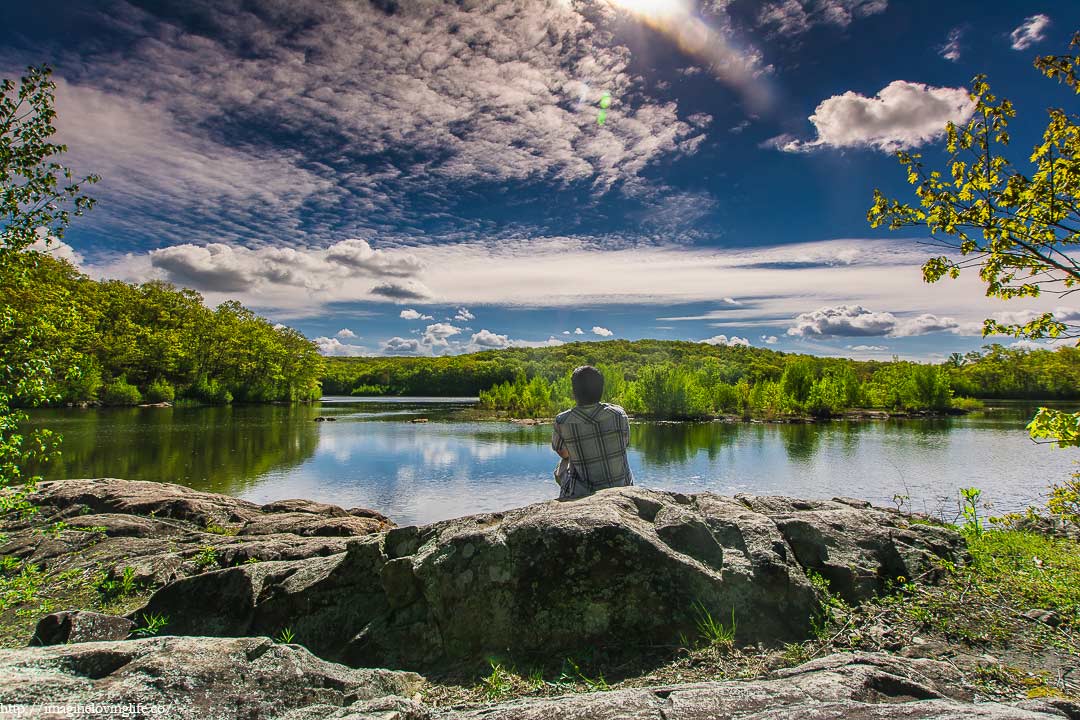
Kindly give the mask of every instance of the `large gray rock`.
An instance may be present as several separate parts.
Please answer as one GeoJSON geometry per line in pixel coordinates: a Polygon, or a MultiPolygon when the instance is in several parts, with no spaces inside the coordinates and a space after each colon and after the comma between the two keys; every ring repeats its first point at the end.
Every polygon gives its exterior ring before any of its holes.
{"type": "Polygon", "coordinates": [[[596,646],[618,649],[678,644],[681,635],[696,638],[699,606],[724,623],[735,617],[737,643],[777,643],[804,639],[819,601],[804,571],[811,568],[830,578],[850,600],[863,599],[900,575],[914,577],[933,568],[939,557],[955,559],[962,544],[955,532],[923,524],[911,525],[898,514],[841,502],[801,502],[783,498],[724,498],[708,494],[693,496],[622,487],[570,502],[551,501],[503,513],[467,517],[424,527],[405,527],[350,542],[346,553],[323,558],[240,566],[177,581],[156,592],[145,610],[170,616],[170,633],[204,635],[275,635],[284,627],[293,628],[299,641],[322,657],[353,665],[429,669],[507,653],[514,657],[571,655],[596,646]]]}
{"type": "Polygon", "coordinates": [[[1075,717],[1075,705],[1034,702],[1015,705],[996,703],[972,703],[957,672],[946,663],[928,660],[915,660],[875,654],[837,654],[777,674],[773,679],[715,682],[634,689],[509,703],[488,708],[442,715],[446,719],[465,720],[715,720],[719,718],[738,718],[742,720],[889,720],[907,718],[926,720],[1061,720],[1075,717]]]}
{"type": "MultiPolygon", "coordinates": [[[[267,638],[241,638],[237,639],[161,637],[130,641],[89,643],[0,651],[0,703],[25,705],[62,704],[137,704],[166,706],[165,714],[143,716],[187,720],[221,720],[317,717],[346,706],[379,708],[368,701],[389,696],[410,697],[419,690],[423,679],[414,674],[379,670],[357,670],[320,660],[298,645],[277,645],[267,638]],[[321,715],[303,714],[314,707],[321,715]]],[[[46,717],[32,713],[22,717],[46,717]]]]}
{"type": "Polygon", "coordinates": [[[352,510],[304,500],[284,500],[261,506],[224,495],[202,492],[174,484],[110,479],[43,481],[29,498],[39,513],[28,521],[9,521],[4,528],[8,537],[0,552],[51,569],[103,571],[117,577],[130,567],[139,586],[157,586],[183,577],[249,561],[302,559],[344,553],[349,539],[384,531],[394,524],[374,511],[352,510]]]}
{"type": "Polygon", "coordinates": [[[126,639],[135,625],[134,621],[127,618],[87,611],[63,611],[47,615],[39,621],[29,645],[54,645],[70,643],[119,640],[126,639]]]}

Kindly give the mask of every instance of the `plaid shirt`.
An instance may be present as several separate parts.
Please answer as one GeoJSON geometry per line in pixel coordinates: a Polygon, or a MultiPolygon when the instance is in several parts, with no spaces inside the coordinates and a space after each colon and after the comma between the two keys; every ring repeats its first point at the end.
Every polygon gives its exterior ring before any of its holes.
{"type": "Polygon", "coordinates": [[[628,463],[626,449],[629,443],[629,422],[625,411],[617,405],[600,403],[577,406],[560,414],[555,418],[552,447],[557,453],[563,450],[569,451],[569,467],[561,486],[560,498],[582,497],[604,488],[633,485],[633,477],[628,463]]]}

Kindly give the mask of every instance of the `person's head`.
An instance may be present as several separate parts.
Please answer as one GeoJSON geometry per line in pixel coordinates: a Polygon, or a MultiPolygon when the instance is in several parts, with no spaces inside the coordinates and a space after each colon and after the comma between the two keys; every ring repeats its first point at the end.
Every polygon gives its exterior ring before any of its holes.
{"type": "Polygon", "coordinates": [[[571,378],[573,394],[577,403],[583,405],[592,404],[600,402],[604,388],[604,378],[600,371],[594,367],[586,365],[578,367],[574,370],[571,378]]]}

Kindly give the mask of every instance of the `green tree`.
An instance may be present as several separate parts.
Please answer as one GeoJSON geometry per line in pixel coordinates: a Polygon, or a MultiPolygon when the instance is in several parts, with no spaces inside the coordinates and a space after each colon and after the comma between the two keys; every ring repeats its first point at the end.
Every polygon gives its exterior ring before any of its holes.
{"type": "MultiPolygon", "coordinates": [[[[1040,144],[1033,149],[1027,174],[1011,162],[1006,153],[1010,142],[1009,123],[1016,113],[1012,103],[992,94],[985,76],[975,76],[970,96],[976,107],[970,121],[962,127],[950,123],[946,128],[949,163],[948,171],[927,170],[918,153],[898,152],[919,202],[917,206],[889,199],[877,189],[867,218],[873,227],[887,225],[891,230],[925,225],[933,238],[955,254],[932,257],[922,268],[926,282],[958,277],[962,270],[977,268],[988,296],[1003,299],[1053,297],[1060,299],[1080,290],[1080,258],[1076,257],[1080,238],[1080,116],[1055,107],[1048,110],[1049,120],[1040,144]]],[[[1080,337],[1080,324],[1062,319],[1049,310],[1022,322],[1008,324],[989,319],[984,322],[984,335],[998,333],[1035,339],[1080,337]]],[[[1070,46],[1073,54],[1039,57],[1034,66],[1049,78],[1058,80],[1080,95],[1080,33],[1076,33],[1070,46]]],[[[1060,433],[1080,423],[1080,414],[1070,415],[1042,408],[1029,427],[1033,437],[1055,438],[1067,444],[1077,444],[1076,436],[1060,433]]]]}
{"type": "MultiPolygon", "coordinates": [[[[55,131],[54,89],[50,68],[30,68],[17,84],[9,79],[0,80],[0,274],[8,294],[16,298],[27,285],[27,275],[34,262],[33,254],[24,252],[42,238],[47,242],[62,238],[71,220],[93,206],[93,200],[81,192],[81,185],[97,181],[93,175],[80,180],[56,160],[67,148],[51,141],[55,131]]],[[[24,476],[23,469],[29,462],[49,456],[53,439],[47,431],[24,435],[19,428],[26,415],[13,406],[17,400],[32,404],[48,401],[52,376],[51,358],[37,347],[44,337],[54,331],[47,312],[17,314],[6,299],[0,307],[0,492],[0,511],[27,510],[25,496],[32,488],[36,478],[24,476]]]]}

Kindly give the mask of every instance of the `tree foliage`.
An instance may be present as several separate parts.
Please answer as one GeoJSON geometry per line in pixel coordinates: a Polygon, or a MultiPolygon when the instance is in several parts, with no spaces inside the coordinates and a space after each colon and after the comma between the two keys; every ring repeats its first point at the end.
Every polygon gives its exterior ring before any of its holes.
{"type": "Polygon", "coordinates": [[[31,405],[48,401],[52,375],[51,356],[36,351],[39,340],[50,328],[36,317],[17,314],[6,297],[25,290],[29,284],[20,255],[38,240],[62,237],[73,216],[78,216],[92,207],[94,201],[82,193],[82,185],[97,181],[93,175],[76,181],[71,171],[56,161],[67,148],[51,141],[55,133],[53,93],[55,88],[49,68],[30,68],[19,82],[0,79],[0,264],[5,298],[0,299],[0,494],[0,512],[27,509],[24,498],[36,479],[24,476],[21,468],[50,454],[54,438],[46,430],[24,435],[19,428],[26,416],[12,406],[18,398],[31,405]]]}
{"type": "MultiPolygon", "coordinates": [[[[27,349],[27,358],[49,356],[52,375],[46,383],[50,402],[98,402],[111,405],[128,405],[184,398],[212,404],[226,404],[234,400],[250,402],[310,400],[319,397],[322,360],[315,345],[294,329],[274,325],[235,302],[227,302],[214,309],[206,308],[199,293],[157,281],[136,285],[115,281],[93,281],[64,260],[34,251],[22,251],[0,269],[0,297],[18,323],[25,324],[35,318],[41,330],[27,349]],[[7,278],[15,274],[27,279],[25,283],[9,286],[7,278]]],[[[16,392],[15,401],[21,404],[40,404],[40,400],[16,392]]]]}
{"type": "MultiPolygon", "coordinates": [[[[928,170],[919,154],[899,151],[898,156],[919,201],[917,206],[888,199],[877,189],[867,217],[873,227],[884,225],[892,229],[925,226],[936,242],[953,252],[931,258],[922,269],[926,282],[958,277],[963,269],[977,269],[988,296],[1003,299],[1055,297],[1059,301],[1080,290],[1080,138],[1080,115],[1053,107],[1041,142],[1034,147],[1025,170],[1013,163],[1006,155],[1010,144],[1009,123],[1017,115],[1011,101],[994,96],[985,76],[975,76],[970,96],[976,107],[970,121],[962,127],[950,123],[946,129],[947,171],[928,170]]],[[[1080,324],[1051,310],[1035,314],[1024,321],[1011,323],[988,319],[984,322],[984,335],[997,333],[1030,338],[1080,338],[1080,324]]],[[[1043,74],[1080,93],[1076,72],[1080,65],[1080,33],[1074,35],[1070,54],[1037,58],[1035,66],[1043,74]]],[[[1071,422],[1080,422],[1080,414],[1070,420],[1046,409],[1032,423],[1032,433],[1041,436],[1071,422]]]]}

